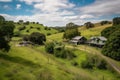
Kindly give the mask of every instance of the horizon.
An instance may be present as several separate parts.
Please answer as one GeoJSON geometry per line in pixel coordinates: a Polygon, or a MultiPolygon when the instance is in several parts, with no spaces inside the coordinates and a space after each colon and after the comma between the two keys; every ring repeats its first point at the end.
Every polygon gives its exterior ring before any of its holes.
{"type": "Polygon", "coordinates": [[[72,22],[79,25],[83,25],[86,22],[90,22],[95,23],[99,22],[103,20],[110,20],[110,21],[115,17],[120,16],[120,0],[115,0],[117,1],[111,0],[76,0],[41,0],[0,0],[0,15],[4,16],[6,20],[11,20],[16,22],[20,20],[28,21],[33,22],[38,22],[47,26],[53,27],[58,26],[65,26],[66,23],[72,22]],[[117,8],[116,6],[117,4],[117,8]]]}

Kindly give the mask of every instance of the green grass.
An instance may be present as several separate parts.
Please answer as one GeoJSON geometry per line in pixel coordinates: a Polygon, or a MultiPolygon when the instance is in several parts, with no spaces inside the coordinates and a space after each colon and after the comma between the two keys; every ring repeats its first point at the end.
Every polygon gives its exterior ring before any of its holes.
{"type": "Polygon", "coordinates": [[[15,24],[15,28],[14,32],[20,32],[21,35],[30,34],[34,32],[39,32],[45,34],[45,35],[50,34],[54,34],[58,32],[58,31],[52,28],[49,29],[51,30],[47,30],[43,29],[46,27],[44,26],[39,24],[35,24],[31,23],[29,25],[19,24],[15,24]],[[19,28],[25,26],[27,27],[23,30],[19,31],[19,28]],[[32,26],[34,28],[29,28],[32,26]],[[40,28],[40,30],[36,29],[39,28],[40,28]],[[26,31],[29,30],[29,32],[26,31]]]}
{"type": "Polygon", "coordinates": [[[85,38],[89,38],[93,36],[100,36],[101,35],[101,31],[106,28],[111,26],[113,25],[109,24],[107,25],[102,26],[98,25],[98,26],[93,28],[87,29],[84,27],[79,28],[79,30],[81,33],[81,35],[87,37],[85,38]]]}

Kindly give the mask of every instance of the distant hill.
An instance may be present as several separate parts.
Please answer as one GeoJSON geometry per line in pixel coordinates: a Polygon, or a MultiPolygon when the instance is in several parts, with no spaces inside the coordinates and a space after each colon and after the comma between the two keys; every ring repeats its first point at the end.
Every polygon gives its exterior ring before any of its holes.
{"type": "Polygon", "coordinates": [[[58,31],[52,28],[47,27],[41,24],[33,23],[26,24],[20,23],[15,23],[15,31],[14,29],[15,34],[25,35],[26,34],[31,34],[33,32],[38,32],[42,33],[46,35],[49,35],[57,33],[58,31]]]}

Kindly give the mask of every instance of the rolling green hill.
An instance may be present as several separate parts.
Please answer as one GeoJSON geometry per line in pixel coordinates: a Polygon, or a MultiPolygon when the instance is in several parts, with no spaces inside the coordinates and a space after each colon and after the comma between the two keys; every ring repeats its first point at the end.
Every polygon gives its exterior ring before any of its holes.
{"type": "Polygon", "coordinates": [[[52,28],[46,27],[45,26],[41,24],[35,24],[37,23],[32,24],[34,23],[29,23],[28,25],[22,24],[23,23],[19,24],[15,23],[15,28],[14,32],[17,33],[22,34],[20,35],[31,34],[33,32],[38,32],[42,33],[46,35],[49,35],[57,33],[58,31],[52,28]],[[24,30],[20,30],[22,27],[23,29],[24,30]],[[23,27],[24,27],[25,28],[23,28],[23,27]]]}
{"type": "MultiPolygon", "coordinates": [[[[113,72],[109,70],[105,70],[97,69],[96,68],[91,70],[87,69],[83,69],[81,66],[81,61],[82,63],[85,59],[86,61],[86,55],[90,54],[89,53],[89,52],[81,50],[79,50],[86,47],[83,46],[78,46],[79,49],[75,48],[75,46],[67,44],[65,45],[68,46],[72,46],[72,48],[65,47],[72,50],[77,57],[71,60],[67,59],[58,58],[52,55],[45,52],[45,50],[44,45],[40,46],[26,46],[28,47],[21,46],[17,46],[18,42],[13,41],[9,44],[11,45],[11,49],[8,53],[0,51],[0,80],[119,80],[120,78],[120,76],[113,72]],[[78,64],[77,66],[73,65],[76,61],[78,64]]],[[[63,33],[57,33],[58,31],[54,29],[51,28],[50,30],[45,30],[45,27],[39,24],[34,24],[30,23],[29,25],[26,25],[26,27],[24,30],[20,31],[20,34],[24,35],[25,34],[29,34],[35,31],[35,32],[37,31],[43,33],[47,35],[47,33],[51,33],[51,35],[47,36],[47,41],[55,40],[58,41],[62,41],[63,33]],[[29,32],[26,32],[26,30],[29,30],[29,32]],[[39,26],[40,30],[37,29],[39,26]],[[29,28],[32,26],[34,28],[29,28]]],[[[98,26],[90,29],[86,29],[83,27],[79,28],[79,31],[82,33],[80,34],[88,38],[92,35],[100,35],[101,30],[102,30],[107,27],[112,26],[110,25],[107,25],[103,26],[98,26]]],[[[15,32],[19,31],[19,28],[25,25],[15,24],[16,25],[15,32]]],[[[12,38],[15,40],[16,39],[17,41],[20,37],[16,38],[12,38]]],[[[89,48],[92,49],[94,48],[89,48]]]]}

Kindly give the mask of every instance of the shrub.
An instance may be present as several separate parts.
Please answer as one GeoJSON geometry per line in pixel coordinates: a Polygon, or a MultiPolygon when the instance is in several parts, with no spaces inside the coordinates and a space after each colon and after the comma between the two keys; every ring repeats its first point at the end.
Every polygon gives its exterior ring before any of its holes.
{"type": "Polygon", "coordinates": [[[114,26],[119,25],[120,25],[120,17],[115,17],[113,20],[113,25],[116,25],[114,26]]]}
{"type": "Polygon", "coordinates": [[[81,67],[84,68],[93,69],[95,67],[101,69],[106,69],[107,67],[107,62],[106,64],[105,60],[101,59],[96,55],[91,55],[87,56],[86,60],[81,63],[81,67]]]}
{"type": "Polygon", "coordinates": [[[20,31],[21,31],[26,29],[26,26],[22,26],[24,27],[20,27],[19,30],[20,31]]]}
{"type": "Polygon", "coordinates": [[[51,35],[51,33],[47,33],[47,36],[51,35]]]}
{"type": "Polygon", "coordinates": [[[45,44],[45,48],[46,52],[51,53],[53,54],[54,52],[54,43],[52,42],[47,43],[45,44]]]}
{"type": "Polygon", "coordinates": [[[46,36],[43,34],[38,32],[34,32],[30,35],[29,40],[35,44],[39,44],[39,45],[43,44],[44,41],[46,41],[46,36]]]}
{"type": "Polygon", "coordinates": [[[90,22],[88,22],[83,25],[85,25],[87,29],[95,27],[94,26],[94,24],[90,22]]]}

